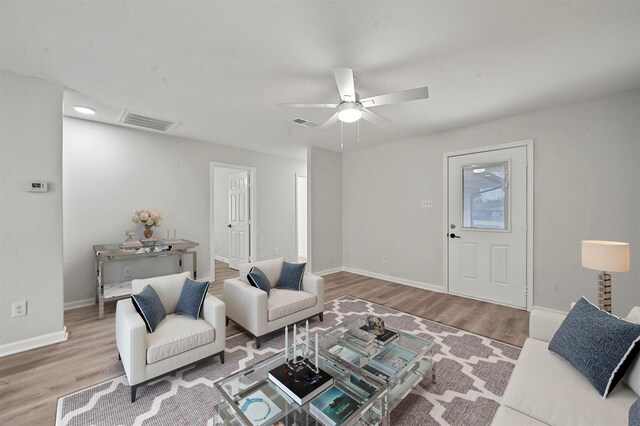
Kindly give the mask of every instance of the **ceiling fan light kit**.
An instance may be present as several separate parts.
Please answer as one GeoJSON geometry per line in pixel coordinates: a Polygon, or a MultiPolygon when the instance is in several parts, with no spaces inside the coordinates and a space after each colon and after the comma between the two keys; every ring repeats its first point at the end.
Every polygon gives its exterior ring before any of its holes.
{"type": "Polygon", "coordinates": [[[427,99],[429,96],[427,86],[397,92],[360,99],[355,90],[355,81],[352,68],[335,68],[333,71],[340,97],[341,102],[337,104],[314,104],[282,103],[277,106],[293,107],[320,108],[337,109],[338,111],[334,114],[324,123],[316,127],[319,129],[325,129],[335,124],[338,120],[342,123],[350,123],[357,122],[362,118],[380,127],[385,127],[392,123],[391,121],[370,109],[379,106],[415,100],[427,99]]]}
{"type": "Polygon", "coordinates": [[[338,119],[343,122],[348,123],[356,122],[361,119],[363,114],[360,108],[360,104],[356,102],[342,102],[338,107],[338,119]]]}

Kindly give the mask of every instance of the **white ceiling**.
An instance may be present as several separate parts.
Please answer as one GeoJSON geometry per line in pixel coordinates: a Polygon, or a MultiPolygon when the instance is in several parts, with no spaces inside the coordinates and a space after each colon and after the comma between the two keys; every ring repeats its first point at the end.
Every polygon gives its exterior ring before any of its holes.
{"type": "Polygon", "coordinates": [[[331,71],[333,67],[352,67],[358,76],[357,91],[364,97],[426,85],[431,89],[429,100],[380,107],[375,110],[397,123],[385,131],[363,121],[358,145],[354,143],[355,125],[345,125],[346,149],[403,139],[640,87],[640,2],[438,1],[422,2],[290,1],[178,2],[53,2],[1,1],[1,68],[65,84],[74,102],[93,103],[105,115],[104,122],[124,108],[183,122],[172,134],[195,139],[303,158],[308,144],[339,150],[340,125],[323,131],[301,127],[287,121],[298,116],[321,124],[333,111],[277,108],[277,102],[336,103],[339,97],[331,71]]]}

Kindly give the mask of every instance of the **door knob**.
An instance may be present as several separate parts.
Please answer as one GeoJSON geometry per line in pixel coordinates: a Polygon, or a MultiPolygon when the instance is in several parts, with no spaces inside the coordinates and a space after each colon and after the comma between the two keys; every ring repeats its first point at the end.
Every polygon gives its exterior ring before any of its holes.
{"type": "Polygon", "coordinates": [[[227,225],[228,228],[232,228],[232,225],[230,224],[227,225]]]}
{"type": "Polygon", "coordinates": [[[454,234],[455,233],[451,233],[449,234],[450,238],[454,239],[452,238],[461,238],[461,237],[454,234]]]}

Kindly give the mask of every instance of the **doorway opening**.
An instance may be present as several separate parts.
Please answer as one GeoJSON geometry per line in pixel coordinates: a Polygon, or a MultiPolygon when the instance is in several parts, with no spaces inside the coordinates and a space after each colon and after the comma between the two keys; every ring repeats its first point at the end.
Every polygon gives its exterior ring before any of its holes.
{"type": "Polygon", "coordinates": [[[297,261],[300,263],[306,263],[308,256],[308,248],[307,227],[308,223],[307,218],[307,176],[300,176],[296,174],[296,245],[297,261]]]}
{"type": "Polygon", "coordinates": [[[459,295],[514,307],[530,309],[533,304],[533,140],[524,141],[453,152],[444,154],[444,269],[445,285],[448,293],[459,295]]]}
{"type": "Polygon", "coordinates": [[[257,223],[256,218],[256,187],[255,168],[223,163],[210,163],[210,188],[211,262],[212,280],[215,280],[215,260],[221,261],[228,264],[229,268],[237,270],[240,263],[250,262],[255,259],[257,223]]]}

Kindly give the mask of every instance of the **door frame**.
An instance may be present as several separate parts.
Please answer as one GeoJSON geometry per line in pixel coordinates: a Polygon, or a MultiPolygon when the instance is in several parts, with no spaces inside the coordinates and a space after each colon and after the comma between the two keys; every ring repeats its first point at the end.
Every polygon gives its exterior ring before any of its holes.
{"type": "Polygon", "coordinates": [[[296,258],[296,262],[298,262],[299,256],[299,248],[298,221],[299,213],[298,209],[299,205],[298,194],[298,178],[302,178],[306,179],[307,187],[307,245],[306,249],[307,255],[307,263],[309,259],[309,241],[308,226],[309,222],[308,217],[309,217],[308,212],[308,178],[306,175],[302,175],[298,173],[295,173],[295,182],[294,186],[295,194],[294,198],[295,200],[295,240],[296,258]]]}
{"type": "Polygon", "coordinates": [[[215,281],[215,215],[214,204],[215,200],[214,187],[214,171],[216,167],[221,168],[228,168],[249,172],[249,188],[250,194],[249,199],[250,205],[249,209],[250,221],[249,225],[250,239],[249,255],[250,261],[256,261],[257,247],[257,231],[258,227],[256,200],[257,185],[256,174],[256,168],[252,167],[228,163],[216,162],[210,161],[210,186],[209,190],[210,198],[210,215],[209,219],[210,227],[210,257],[211,277],[210,281],[215,281]]]}
{"type": "MultiPolygon", "coordinates": [[[[527,257],[526,261],[527,293],[526,308],[529,312],[533,306],[534,278],[533,272],[534,250],[534,222],[533,218],[534,208],[534,141],[532,138],[513,142],[479,147],[455,151],[447,152],[443,153],[443,229],[448,231],[449,221],[449,158],[463,155],[480,153],[500,150],[509,148],[522,147],[526,147],[527,167],[527,203],[526,210],[527,220],[526,247],[527,257]]],[[[443,285],[445,293],[449,294],[449,279],[448,256],[449,252],[448,247],[449,241],[448,232],[443,232],[443,275],[444,281],[443,285]]]]}

